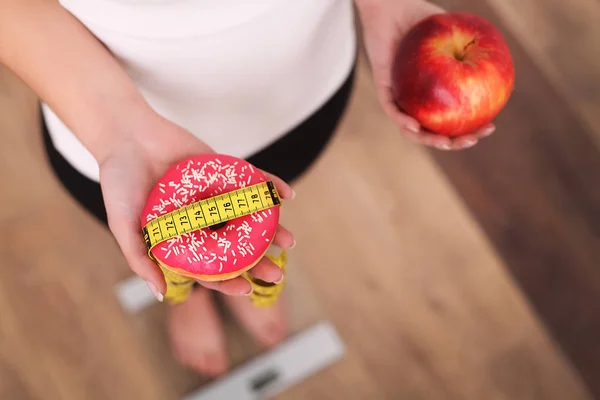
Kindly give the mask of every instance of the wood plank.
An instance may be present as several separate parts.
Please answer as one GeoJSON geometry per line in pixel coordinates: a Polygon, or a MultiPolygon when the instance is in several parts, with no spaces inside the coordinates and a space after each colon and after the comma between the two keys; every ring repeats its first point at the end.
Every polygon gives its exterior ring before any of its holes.
{"type": "Polygon", "coordinates": [[[0,181],[2,185],[3,205],[0,209],[0,253],[2,260],[0,271],[0,369],[9,371],[10,384],[0,387],[1,398],[94,399],[127,398],[167,399],[168,391],[155,377],[158,371],[153,369],[135,328],[120,311],[110,288],[117,271],[126,267],[110,235],[83,213],[59,187],[42,156],[36,99],[25,86],[5,70],[0,69],[0,130],[4,144],[0,149],[0,181]]]}
{"type": "MultiPolygon", "coordinates": [[[[161,371],[160,375],[161,379],[168,388],[174,400],[200,388],[210,381],[197,375],[192,371],[181,366],[171,355],[168,338],[164,325],[166,314],[166,307],[153,307],[134,317],[133,317],[145,340],[147,351],[151,353],[153,362],[156,369],[161,371]]],[[[289,259],[288,270],[288,280],[283,297],[288,307],[288,321],[290,328],[290,335],[297,333],[313,325],[325,317],[322,311],[318,294],[314,292],[298,265],[293,253],[289,259]]],[[[223,307],[220,307],[225,330],[227,346],[231,366],[235,367],[264,351],[262,347],[258,346],[248,335],[241,331],[239,327],[223,307]]],[[[346,368],[350,372],[356,370],[351,362],[346,368]]],[[[366,381],[362,386],[366,389],[374,383],[366,381]]],[[[122,276],[131,276],[129,271],[122,276]]],[[[219,306],[219,296],[215,296],[219,306]]]]}
{"type": "MultiPolygon", "coordinates": [[[[208,380],[179,365],[171,355],[164,324],[166,307],[156,306],[135,316],[123,314],[112,293],[115,282],[132,275],[109,232],[78,207],[64,191],[50,172],[42,153],[38,111],[35,96],[7,70],[0,68],[0,130],[6,145],[0,148],[0,184],[9,190],[2,190],[4,207],[0,207],[0,255],[3,261],[0,273],[0,398],[123,399],[136,398],[174,400],[202,386],[208,380]],[[49,237],[38,227],[54,227],[49,237]]],[[[317,295],[306,281],[292,254],[290,258],[289,282],[284,296],[288,303],[290,331],[296,333],[323,319],[317,295]]],[[[224,313],[229,354],[234,366],[263,351],[224,313]]],[[[363,393],[378,393],[376,382],[368,380],[356,362],[346,361],[341,368],[346,376],[353,376],[363,393]]]]}
{"type": "Polygon", "coordinates": [[[298,238],[297,252],[303,268],[322,298],[323,306],[347,342],[350,360],[359,362],[365,375],[359,384],[349,379],[343,363],[292,390],[284,399],[304,398],[461,399],[589,399],[577,375],[573,373],[541,326],[461,201],[422,147],[409,144],[382,114],[362,58],[357,90],[351,110],[331,148],[315,167],[297,186],[297,198],[286,206],[289,225],[298,238]],[[376,382],[380,393],[360,391],[365,379],[376,382]]]}
{"type": "MultiPolygon", "coordinates": [[[[357,91],[351,109],[331,149],[297,186],[298,198],[286,205],[283,218],[299,239],[293,255],[297,271],[310,280],[310,286],[298,286],[305,297],[289,292],[292,307],[311,318],[314,298],[339,329],[348,347],[348,357],[337,365],[282,395],[281,399],[471,399],[590,399],[589,394],[537,319],[478,226],[424,148],[407,143],[381,112],[362,59],[357,91]],[[330,202],[341,192],[349,193],[343,202],[330,202]],[[358,217],[359,229],[353,224],[357,209],[367,210],[358,217]]],[[[9,75],[0,75],[0,132],[6,133],[8,146],[0,148],[0,184],[11,189],[2,196],[6,206],[0,209],[0,224],[10,225],[26,206],[36,206],[40,211],[26,218],[57,227],[60,239],[41,240],[40,232],[25,228],[0,240],[3,263],[0,273],[0,369],[13,379],[0,378],[0,393],[9,398],[172,398],[201,381],[174,364],[166,349],[160,308],[135,318],[122,315],[110,293],[115,281],[130,274],[108,233],[79,210],[51,178],[36,146],[36,117],[33,97],[9,75]]],[[[231,351],[256,352],[243,336],[236,346],[231,351]]]]}
{"type": "MultiPolygon", "coordinates": [[[[35,96],[7,70],[0,68],[0,129],[5,145],[0,148],[0,185],[11,190],[2,190],[4,207],[0,207],[0,255],[2,259],[0,276],[0,398],[21,399],[34,398],[55,399],[177,399],[208,381],[178,364],[171,355],[164,324],[166,306],[156,306],[138,315],[125,315],[112,294],[115,282],[132,275],[110,233],[76,205],[60,186],[50,171],[42,152],[38,110],[35,96]],[[52,235],[47,235],[48,227],[52,227],[52,235]]],[[[286,294],[290,298],[289,317],[291,333],[296,333],[322,319],[318,299],[298,270],[293,270],[286,294]],[[301,294],[309,297],[300,301],[295,301],[301,294]]],[[[230,320],[226,318],[228,347],[233,365],[239,364],[263,350],[259,347],[230,320]]]]}
{"type": "MultiPolygon", "coordinates": [[[[444,2],[454,9],[467,9],[483,15],[504,29],[515,57],[517,76],[516,90],[510,104],[498,119],[498,133],[469,151],[450,154],[436,151],[432,153],[486,232],[513,275],[558,343],[576,366],[594,395],[600,396],[600,344],[600,212],[600,155],[586,127],[570,109],[568,100],[545,79],[524,47],[504,27],[492,9],[483,2],[457,0],[444,2]]],[[[522,12],[534,23],[533,16],[522,12]]],[[[568,39],[572,33],[565,31],[568,39]]]]}
{"type": "Polygon", "coordinates": [[[596,144],[600,146],[600,62],[600,47],[598,43],[600,36],[600,2],[596,0],[486,0],[499,16],[508,30],[512,32],[536,63],[542,72],[551,79],[552,83],[565,98],[570,109],[584,121],[596,144]]]}

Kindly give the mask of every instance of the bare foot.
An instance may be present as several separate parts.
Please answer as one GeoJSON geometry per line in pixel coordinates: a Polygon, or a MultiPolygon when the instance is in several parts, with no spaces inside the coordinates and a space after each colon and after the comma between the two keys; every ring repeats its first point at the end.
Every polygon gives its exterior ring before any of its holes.
{"type": "Polygon", "coordinates": [[[285,337],[287,333],[287,322],[285,316],[285,309],[282,297],[272,306],[263,308],[255,307],[248,297],[228,296],[224,296],[224,302],[230,309],[232,313],[248,333],[249,333],[261,344],[268,347],[275,345],[282,341],[285,337]]]}
{"type": "Polygon", "coordinates": [[[168,330],[170,337],[173,354],[179,362],[201,374],[213,377],[224,373],[228,367],[228,360],[225,345],[224,332],[219,318],[216,312],[209,290],[202,288],[195,290],[186,302],[170,307],[168,319],[168,330]]]}

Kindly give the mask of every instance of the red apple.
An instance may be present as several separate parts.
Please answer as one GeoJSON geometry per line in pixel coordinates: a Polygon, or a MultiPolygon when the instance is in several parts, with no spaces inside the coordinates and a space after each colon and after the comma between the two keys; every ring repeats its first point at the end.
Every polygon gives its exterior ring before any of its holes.
{"type": "Polygon", "coordinates": [[[474,132],[490,123],[505,106],[513,90],[515,77],[513,61],[509,48],[501,34],[490,22],[477,15],[456,12],[433,15],[421,21],[404,36],[396,50],[392,71],[392,94],[399,109],[419,121],[424,128],[432,132],[452,137],[474,132]]]}

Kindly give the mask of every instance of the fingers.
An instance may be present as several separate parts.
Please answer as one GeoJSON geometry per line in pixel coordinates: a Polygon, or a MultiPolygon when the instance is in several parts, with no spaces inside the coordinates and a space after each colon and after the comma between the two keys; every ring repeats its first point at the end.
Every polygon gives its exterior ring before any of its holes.
{"type": "Polygon", "coordinates": [[[491,135],[495,130],[495,126],[492,124],[490,124],[485,127],[471,134],[461,136],[456,138],[452,140],[450,150],[461,150],[473,147],[482,139],[491,135]]]}
{"type": "Polygon", "coordinates": [[[406,135],[413,139],[417,139],[421,134],[421,125],[417,120],[402,112],[399,109],[393,101],[390,97],[380,99],[381,104],[383,105],[384,111],[400,129],[404,131],[406,135]]]}
{"type": "Polygon", "coordinates": [[[158,300],[162,302],[166,291],[166,285],[163,274],[158,266],[149,257],[141,235],[141,231],[138,227],[137,221],[129,220],[122,218],[108,220],[110,229],[118,243],[131,269],[139,276],[146,281],[150,289],[158,300]]]}
{"type": "Polygon", "coordinates": [[[431,147],[434,147],[441,150],[451,150],[453,147],[453,140],[449,137],[432,133],[426,131],[422,131],[414,135],[414,140],[418,143],[431,147]]]}
{"type": "Polygon", "coordinates": [[[252,292],[252,288],[249,282],[244,278],[240,276],[229,280],[216,282],[208,282],[198,281],[199,284],[206,288],[218,291],[226,295],[235,296],[249,296],[252,292]]]}
{"type": "Polygon", "coordinates": [[[385,113],[402,131],[406,137],[416,143],[443,150],[460,150],[469,148],[475,146],[479,140],[491,135],[495,130],[495,126],[491,123],[476,132],[455,138],[451,138],[447,136],[433,133],[423,129],[420,123],[414,118],[403,112],[401,108],[394,101],[391,90],[387,83],[378,85],[378,92],[379,101],[382,106],[385,113]]]}
{"type": "Polygon", "coordinates": [[[468,149],[476,145],[480,139],[491,134],[491,132],[482,137],[480,133],[474,134],[468,134],[453,138],[428,132],[420,134],[419,142],[423,144],[440,150],[453,151],[468,149]]]}
{"type": "MultiPolygon", "coordinates": [[[[215,290],[227,295],[236,296],[246,296],[252,294],[252,288],[249,282],[244,277],[237,277],[229,280],[217,282],[209,282],[197,281],[203,286],[209,289],[215,290]]],[[[278,284],[284,279],[283,271],[273,262],[268,257],[264,257],[248,272],[254,277],[261,280],[278,284]]],[[[278,247],[285,248],[292,248],[296,245],[292,234],[286,229],[280,225],[277,230],[273,244],[278,247]]]]}
{"type": "Polygon", "coordinates": [[[407,138],[416,143],[444,150],[450,150],[454,147],[452,141],[449,137],[436,134],[423,130],[419,122],[415,119],[400,111],[396,105],[388,99],[384,106],[386,113],[402,131],[407,138]]]}
{"type": "Polygon", "coordinates": [[[279,248],[290,249],[294,247],[296,243],[292,233],[285,228],[281,225],[279,225],[276,232],[275,236],[273,240],[273,244],[279,248]]]}
{"type": "Polygon", "coordinates": [[[474,136],[478,139],[484,138],[489,136],[494,133],[496,128],[494,124],[488,124],[488,125],[481,129],[477,132],[474,133],[474,136]]]}
{"type": "MultiPolygon", "coordinates": [[[[279,283],[284,279],[283,271],[273,262],[268,257],[264,257],[248,272],[253,276],[266,282],[279,283]]],[[[290,249],[294,247],[296,243],[293,237],[293,234],[281,225],[279,225],[277,229],[273,243],[276,246],[281,248],[290,249]]]]}
{"type": "Polygon", "coordinates": [[[410,129],[406,129],[405,136],[414,142],[439,149],[440,150],[461,150],[470,148],[474,146],[482,139],[491,135],[495,130],[494,124],[490,124],[474,133],[453,138],[443,135],[433,133],[422,129],[417,132],[410,129]]]}
{"type": "Polygon", "coordinates": [[[256,278],[262,280],[266,282],[279,283],[284,279],[283,271],[274,263],[267,257],[263,257],[256,266],[251,269],[249,273],[256,278]]]}
{"type": "Polygon", "coordinates": [[[402,131],[406,137],[416,143],[436,148],[440,150],[460,150],[469,148],[475,146],[479,140],[491,135],[495,130],[494,124],[489,124],[483,128],[474,133],[454,138],[430,132],[423,129],[417,120],[402,112],[396,105],[391,97],[389,90],[383,90],[379,92],[386,94],[380,96],[380,101],[383,106],[385,112],[402,131]]]}
{"type": "MultiPolygon", "coordinates": [[[[208,282],[198,281],[199,284],[206,288],[218,291],[226,295],[233,296],[249,296],[252,292],[252,288],[250,283],[244,278],[240,276],[229,280],[216,282],[208,282]]],[[[266,257],[264,257],[248,272],[253,276],[258,279],[262,280],[266,282],[279,283],[284,279],[283,271],[274,263],[266,257]]]]}
{"type": "Polygon", "coordinates": [[[266,175],[267,179],[272,180],[275,185],[278,192],[282,199],[294,199],[295,195],[295,191],[291,188],[292,187],[280,178],[272,174],[265,171],[261,171],[266,175]]]}
{"type": "Polygon", "coordinates": [[[474,146],[478,143],[478,139],[472,135],[465,135],[452,140],[452,145],[450,149],[451,150],[461,150],[473,147],[474,146]]]}
{"type": "MultiPolygon", "coordinates": [[[[240,276],[229,280],[216,282],[208,282],[198,281],[199,284],[206,288],[218,291],[226,295],[233,296],[249,296],[252,292],[252,286],[246,279],[240,276]]],[[[263,257],[249,272],[253,277],[267,282],[280,283],[283,279],[283,271],[267,257],[263,257]]],[[[278,192],[282,199],[292,199],[296,196],[292,187],[280,178],[272,174],[262,170],[266,177],[274,183],[278,192]]],[[[295,246],[295,241],[291,232],[279,224],[273,242],[274,245],[281,248],[291,248],[295,246]]]]}

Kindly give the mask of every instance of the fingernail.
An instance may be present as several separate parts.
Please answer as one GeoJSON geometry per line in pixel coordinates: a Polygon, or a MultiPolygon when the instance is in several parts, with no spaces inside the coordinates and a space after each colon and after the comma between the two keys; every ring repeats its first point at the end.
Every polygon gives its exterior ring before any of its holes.
{"type": "Polygon", "coordinates": [[[464,148],[469,148],[474,146],[477,142],[476,140],[469,140],[464,142],[464,148]]]}
{"type": "Polygon", "coordinates": [[[420,127],[415,125],[407,125],[406,128],[408,130],[415,133],[419,133],[420,131],[420,127]]]}
{"type": "Polygon", "coordinates": [[[443,143],[445,144],[440,144],[438,147],[437,145],[438,149],[445,150],[449,150],[451,149],[451,145],[449,144],[443,143]]]}
{"type": "Polygon", "coordinates": [[[283,282],[285,278],[285,274],[284,276],[283,271],[280,278],[280,279],[274,282],[274,284],[279,284],[283,282]]]}
{"type": "Polygon", "coordinates": [[[294,189],[292,189],[291,200],[294,200],[296,196],[296,193],[294,189]]]}
{"type": "Polygon", "coordinates": [[[295,238],[292,244],[289,248],[290,249],[292,249],[296,247],[296,241],[295,238]]]}
{"type": "Polygon", "coordinates": [[[147,285],[156,298],[159,302],[163,302],[164,298],[163,294],[159,292],[155,285],[152,283],[148,281],[146,281],[147,285]]]}
{"type": "Polygon", "coordinates": [[[487,128],[483,131],[482,136],[486,137],[490,135],[496,130],[495,126],[492,126],[487,128]]]}
{"type": "Polygon", "coordinates": [[[252,286],[250,286],[250,288],[248,292],[243,295],[245,296],[249,296],[253,293],[253,289],[254,290],[252,286]]]}

